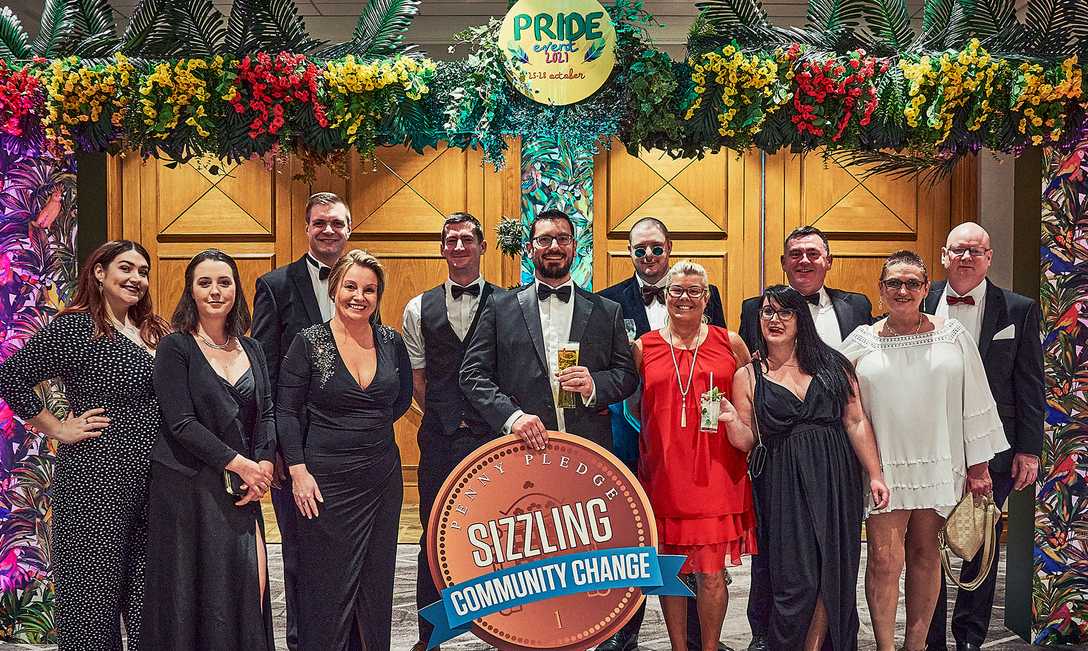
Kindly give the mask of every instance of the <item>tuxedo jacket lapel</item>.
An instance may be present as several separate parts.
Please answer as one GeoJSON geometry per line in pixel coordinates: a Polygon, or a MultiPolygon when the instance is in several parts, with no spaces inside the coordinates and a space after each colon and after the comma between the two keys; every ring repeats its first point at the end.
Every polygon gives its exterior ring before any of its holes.
{"type": "Polygon", "coordinates": [[[586,296],[582,295],[583,289],[575,287],[572,298],[574,301],[573,311],[568,341],[575,342],[581,342],[590,319],[593,309],[593,302],[586,296]]]}
{"type": "Polygon", "coordinates": [[[635,324],[637,334],[640,335],[648,332],[650,328],[644,302],[642,298],[640,286],[636,278],[632,277],[627,282],[624,292],[627,304],[625,310],[627,314],[631,314],[635,324]]]}
{"type": "Polygon", "coordinates": [[[851,333],[853,329],[850,319],[850,307],[844,299],[836,292],[828,291],[839,328],[840,336],[844,341],[851,333]]]}
{"type": "Polygon", "coordinates": [[[986,301],[980,329],[979,344],[980,355],[985,363],[987,353],[994,336],[1003,325],[1002,321],[1006,321],[1007,309],[1003,292],[991,282],[987,282],[986,301]]]}
{"type": "Polygon", "coordinates": [[[311,323],[320,323],[324,321],[320,312],[308,268],[309,264],[304,256],[288,267],[288,274],[291,278],[296,290],[301,298],[308,317],[311,323]]]}
{"type": "Polygon", "coordinates": [[[547,376],[548,367],[539,312],[536,296],[535,283],[521,290],[518,294],[518,301],[527,327],[534,345],[539,360],[547,376]]]}

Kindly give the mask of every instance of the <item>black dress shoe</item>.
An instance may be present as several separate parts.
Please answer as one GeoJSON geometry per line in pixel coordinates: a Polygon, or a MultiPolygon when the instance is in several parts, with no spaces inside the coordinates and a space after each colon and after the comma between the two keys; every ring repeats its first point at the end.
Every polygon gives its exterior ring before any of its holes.
{"type": "Polygon", "coordinates": [[[980,645],[969,643],[961,644],[957,643],[957,651],[981,651],[980,645]]]}
{"type": "Polygon", "coordinates": [[[766,636],[754,636],[747,648],[750,651],[768,651],[768,642],[766,636]]]}
{"type": "MultiPolygon", "coordinates": [[[[427,651],[427,643],[423,641],[419,641],[411,647],[411,651],[427,651]]],[[[433,651],[441,651],[441,647],[437,646],[433,651]]]]}
{"type": "Polygon", "coordinates": [[[638,641],[637,636],[626,637],[621,631],[606,640],[596,647],[596,651],[638,651],[638,641]]]}

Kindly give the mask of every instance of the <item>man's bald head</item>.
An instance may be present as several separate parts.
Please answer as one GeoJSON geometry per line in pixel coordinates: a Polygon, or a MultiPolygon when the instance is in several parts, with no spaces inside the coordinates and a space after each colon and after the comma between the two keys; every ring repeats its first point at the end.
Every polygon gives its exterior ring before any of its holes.
{"type": "Polygon", "coordinates": [[[993,254],[990,246],[991,240],[986,230],[975,222],[966,222],[957,226],[950,232],[942,249],[942,262],[946,269],[949,283],[957,293],[964,294],[972,290],[985,279],[991,264],[993,254]]]}

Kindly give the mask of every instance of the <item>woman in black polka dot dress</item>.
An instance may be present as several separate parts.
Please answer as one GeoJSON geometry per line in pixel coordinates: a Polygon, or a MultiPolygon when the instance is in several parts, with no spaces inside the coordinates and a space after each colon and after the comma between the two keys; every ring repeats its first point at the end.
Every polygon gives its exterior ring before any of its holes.
{"type": "Polygon", "coordinates": [[[169,327],[155,315],[147,292],[150,258],[141,245],[127,240],[108,242],[94,251],[84,266],[74,302],[0,366],[0,395],[20,417],[59,443],[52,490],[53,528],[52,568],[56,589],[56,624],[61,651],[122,651],[121,622],[123,616],[131,651],[138,651],[146,552],[149,454],[159,427],[159,411],[152,385],[154,348],[169,327]],[[71,411],[63,421],[53,416],[32,390],[39,382],[55,378],[62,379],[71,411]]]}

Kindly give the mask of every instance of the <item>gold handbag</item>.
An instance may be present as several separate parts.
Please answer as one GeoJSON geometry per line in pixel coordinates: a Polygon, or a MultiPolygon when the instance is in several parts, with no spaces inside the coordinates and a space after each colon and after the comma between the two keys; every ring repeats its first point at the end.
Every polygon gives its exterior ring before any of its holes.
{"type": "Polygon", "coordinates": [[[942,529],[938,534],[938,541],[943,569],[947,577],[961,589],[974,590],[979,587],[986,578],[994,559],[997,544],[995,527],[1000,513],[991,496],[987,495],[977,500],[968,492],[953,509],[948,516],[942,529]],[[965,561],[971,561],[978,553],[982,554],[979,570],[975,579],[967,583],[961,582],[958,575],[951,566],[951,553],[965,561]]]}

